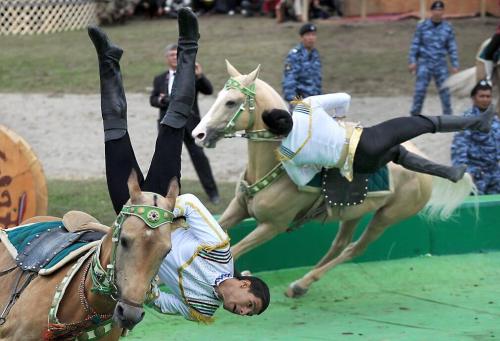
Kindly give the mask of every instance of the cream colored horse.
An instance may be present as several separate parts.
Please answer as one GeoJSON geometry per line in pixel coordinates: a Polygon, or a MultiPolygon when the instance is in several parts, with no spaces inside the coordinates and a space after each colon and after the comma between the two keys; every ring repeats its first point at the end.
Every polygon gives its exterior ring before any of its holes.
{"type": "MultiPolygon", "coordinates": [[[[318,262],[314,268],[298,280],[292,283],[287,291],[287,296],[296,297],[304,294],[314,281],[318,280],[329,270],[338,265],[359,255],[391,225],[415,214],[428,205],[433,216],[448,217],[471,191],[473,186],[470,176],[455,184],[445,180],[433,182],[433,177],[423,174],[410,171],[391,163],[389,167],[392,173],[393,193],[384,196],[367,198],[361,205],[341,208],[333,208],[327,219],[341,221],[338,233],[326,255],[318,262]],[[374,216],[359,239],[352,242],[353,234],[360,219],[369,212],[374,212],[374,216]]],[[[259,67],[248,75],[242,75],[226,60],[230,80],[220,92],[212,107],[193,131],[193,136],[198,143],[206,147],[215,147],[216,142],[226,134],[243,130],[251,136],[264,133],[266,128],[261,118],[262,112],[273,108],[287,109],[286,104],[275,90],[262,80],[258,79],[259,67]],[[255,95],[252,101],[251,96],[253,86],[255,95]]],[[[242,192],[238,184],[236,190],[236,194],[220,218],[220,225],[227,230],[246,218],[254,217],[258,224],[256,228],[232,248],[234,259],[287,230],[293,220],[307,213],[319,198],[321,194],[300,191],[287,175],[283,174],[267,187],[251,197],[242,192]]],[[[278,164],[275,153],[280,144],[278,140],[267,138],[258,140],[251,138],[248,142],[248,164],[242,179],[249,184],[255,184],[278,164]]],[[[404,144],[407,149],[419,152],[412,144],[404,144]]],[[[323,220],[325,215],[316,218],[323,220]]]]}
{"type": "MultiPolygon", "coordinates": [[[[141,218],[133,214],[125,214],[120,233],[115,233],[117,225],[110,229],[100,243],[100,252],[96,258],[91,256],[85,260],[69,282],[68,286],[59,306],[57,317],[60,322],[53,327],[68,331],[74,331],[72,339],[79,335],[78,341],[86,339],[80,334],[83,330],[81,322],[89,318],[89,310],[108,318],[112,316],[114,322],[108,335],[98,339],[105,340],[118,340],[122,332],[122,328],[132,329],[134,325],[141,321],[144,315],[143,304],[153,278],[156,274],[162,261],[171,249],[171,232],[172,228],[170,213],[174,208],[179,189],[175,179],[170,184],[166,198],[153,193],[141,192],[134,172],[128,182],[131,206],[125,206],[123,212],[127,208],[133,213],[147,212],[147,218],[141,218]],[[109,283],[117,289],[108,294],[95,292],[90,289],[98,287],[92,275],[97,261],[105,270],[109,264],[115,264],[114,279],[109,283]],[[147,219],[157,221],[159,226],[146,226],[147,219]],[[170,217],[161,222],[159,214],[170,217]],[[117,246],[114,253],[112,245],[117,246]]],[[[48,330],[48,314],[58,287],[73,266],[74,262],[67,265],[52,275],[35,277],[22,293],[11,309],[0,329],[0,340],[60,340],[61,336],[48,330]]],[[[17,269],[0,277],[0,309],[3,309],[11,296],[12,288],[20,270],[17,269]]],[[[3,243],[0,243],[0,272],[16,265],[3,243]]],[[[34,217],[29,222],[61,220],[53,217],[34,217]]],[[[106,289],[103,277],[96,276],[101,279],[96,282],[106,289]]],[[[99,336],[98,330],[93,329],[99,336]]]]}

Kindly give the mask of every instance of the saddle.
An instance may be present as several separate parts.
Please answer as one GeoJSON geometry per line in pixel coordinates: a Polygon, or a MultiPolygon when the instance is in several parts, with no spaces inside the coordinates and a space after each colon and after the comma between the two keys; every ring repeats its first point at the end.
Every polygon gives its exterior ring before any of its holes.
{"type": "Polygon", "coordinates": [[[101,224],[93,217],[83,212],[75,211],[70,211],[63,216],[62,220],[54,217],[38,217],[29,220],[27,224],[0,231],[0,238],[15,261],[18,267],[24,271],[28,271],[44,275],[50,275],[85,252],[98,244],[109,228],[101,224]]]}

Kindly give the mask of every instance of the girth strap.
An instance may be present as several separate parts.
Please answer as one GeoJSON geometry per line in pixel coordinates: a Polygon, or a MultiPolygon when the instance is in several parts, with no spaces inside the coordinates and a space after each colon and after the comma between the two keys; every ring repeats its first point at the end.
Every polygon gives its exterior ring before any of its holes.
{"type": "Polygon", "coordinates": [[[0,315],[0,326],[4,324],[11,309],[24,290],[26,288],[36,275],[36,273],[32,272],[24,271],[20,271],[20,272],[12,288],[10,298],[0,315]],[[27,273],[28,274],[25,278],[24,282],[20,285],[23,275],[27,273]]]}

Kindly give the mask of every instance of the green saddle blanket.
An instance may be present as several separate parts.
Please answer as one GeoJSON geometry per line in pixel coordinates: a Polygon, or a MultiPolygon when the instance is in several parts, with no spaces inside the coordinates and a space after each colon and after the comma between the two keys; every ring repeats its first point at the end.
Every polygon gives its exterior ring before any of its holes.
{"type": "Polygon", "coordinates": [[[36,272],[42,275],[47,275],[54,272],[65,264],[79,256],[97,244],[104,234],[103,232],[89,230],[85,230],[77,232],[68,232],[65,227],[62,221],[52,221],[48,222],[41,222],[23,225],[0,231],[0,238],[13,258],[22,270],[36,272]]]}
{"type": "MultiPolygon", "coordinates": [[[[386,165],[378,169],[378,171],[370,175],[368,179],[368,193],[374,194],[378,192],[382,192],[391,191],[390,171],[387,165],[386,165]]],[[[313,179],[305,186],[320,189],[322,184],[322,173],[317,173],[313,179]]]]}

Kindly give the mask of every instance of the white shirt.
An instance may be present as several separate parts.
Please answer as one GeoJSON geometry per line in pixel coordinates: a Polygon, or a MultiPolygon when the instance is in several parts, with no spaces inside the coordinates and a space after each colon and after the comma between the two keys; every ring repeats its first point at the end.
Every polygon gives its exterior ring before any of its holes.
{"type": "Polygon", "coordinates": [[[168,94],[170,97],[171,93],[173,84],[175,76],[175,70],[169,69],[168,87],[168,94]]]}
{"type": "Polygon", "coordinates": [[[282,162],[285,169],[294,183],[299,186],[305,186],[323,167],[330,168],[338,163],[345,140],[346,134],[345,128],[340,125],[333,117],[337,118],[344,117],[347,113],[350,104],[351,96],[346,93],[335,93],[331,94],[308,97],[302,101],[306,104],[298,104],[292,113],[293,127],[291,131],[281,144],[280,151],[283,155],[291,158],[282,162]]]}
{"type": "Polygon", "coordinates": [[[176,217],[185,216],[188,227],[175,230],[172,234],[172,249],[163,261],[158,272],[161,281],[171,290],[172,294],[161,292],[159,298],[155,300],[154,305],[162,312],[168,314],[182,314],[186,319],[207,322],[211,322],[211,317],[222,303],[215,293],[214,288],[225,280],[233,277],[234,271],[233,259],[230,251],[229,238],[217,222],[196,196],[192,194],[184,194],[177,197],[174,213],[176,217]]]}

